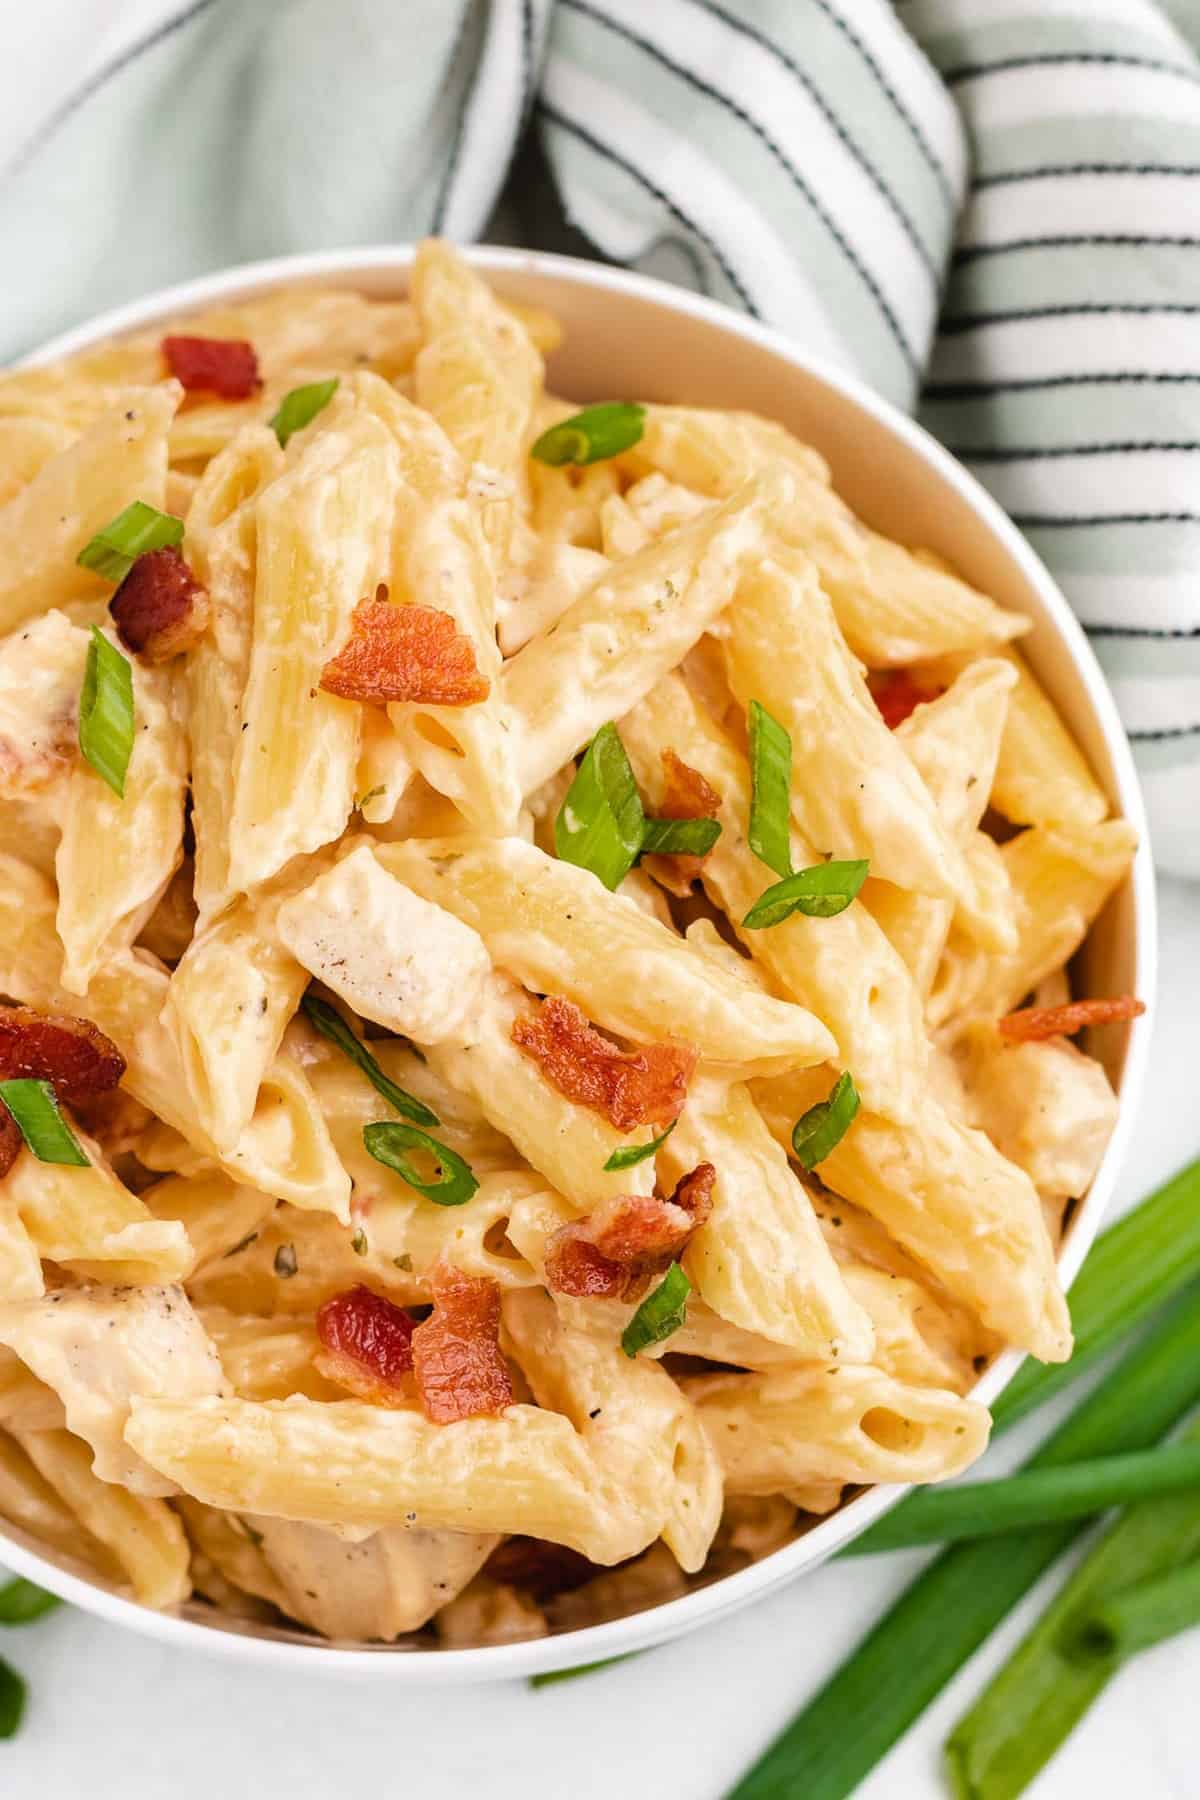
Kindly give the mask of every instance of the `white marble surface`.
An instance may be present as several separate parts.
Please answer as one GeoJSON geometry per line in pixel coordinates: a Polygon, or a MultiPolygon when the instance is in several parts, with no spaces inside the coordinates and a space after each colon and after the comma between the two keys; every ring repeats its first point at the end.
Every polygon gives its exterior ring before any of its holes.
{"type": "MultiPolygon", "coordinates": [[[[86,1794],[89,1800],[283,1800],[420,1792],[423,1800],[464,1800],[483,1791],[493,1800],[608,1800],[652,1787],[672,1800],[718,1800],[918,1566],[921,1558],[907,1555],[827,1567],[713,1629],[600,1674],[537,1692],[519,1684],[407,1694],[311,1677],[283,1676],[163,1647],[66,1610],[1,1646],[29,1677],[33,1697],[24,1731],[0,1752],[0,1792],[9,1800],[86,1794]]],[[[1156,1650],[1122,1675],[1032,1793],[1033,1800],[1101,1800],[1136,1771],[1140,1791],[1160,1800],[1195,1800],[1200,1752],[1199,1635],[1156,1650]]],[[[1168,884],[1162,892],[1163,946],[1160,1009],[1149,1086],[1124,1184],[1123,1205],[1139,1197],[1200,1150],[1200,1089],[1197,1084],[1196,999],[1200,983],[1200,887],[1168,884]]],[[[1053,1576],[974,1662],[860,1790],[861,1800],[935,1800],[944,1793],[937,1762],[941,1739],[1053,1586],[1053,1576]]],[[[1030,1439],[1017,1431],[988,1462],[997,1471],[1016,1459],[1030,1439]]]]}

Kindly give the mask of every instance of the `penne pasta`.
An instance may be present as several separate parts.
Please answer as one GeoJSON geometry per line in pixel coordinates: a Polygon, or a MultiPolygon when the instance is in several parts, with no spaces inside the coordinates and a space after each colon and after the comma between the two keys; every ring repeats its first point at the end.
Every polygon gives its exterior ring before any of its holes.
{"type": "MultiPolygon", "coordinates": [[[[883,1113],[901,1120],[910,1116],[928,1054],[919,1003],[900,957],[863,907],[852,905],[834,918],[814,920],[797,913],[765,931],[743,930],[740,938],[753,960],[782,991],[806,1007],[832,1031],[844,1066],[852,1067],[864,1099],[883,1113]]],[[[664,680],[621,724],[621,733],[639,782],[653,796],[661,778],[661,750],[667,746],[705,778],[720,796],[721,837],[700,871],[706,892],[736,927],[769,883],[770,874],[745,841],[751,786],[748,762],[729,737],[705,715],[676,674],[664,680]]],[[[817,858],[793,828],[791,845],[793,866],[804,867],[817,858]]]]}
{"type": "Polygon", "coordinates": [[[986,1448],[990,1421],[985,1408],[948,1391],[905,1384],[875,1368],[813,1364],[755,1374],[713,1374],[685,1381],[721,1463],[729,1493],[766,1496],[814,1482],[920,1482],[934,1472],[940,1477],[962,1473],[986,1448]]]}
{"type": "Polygon", "coordinates": [[[851,1297],[823,1240],[805,1190],[759,1116],[744,1085],[698,1084],[677,1126],[659,1154],[667,1181],[673,1182],[699,1163],[710,1162],[717,1171],[712,1214],[692,1238],[683,1258],[685,1271],[702,1297],[718,1315],[749,1332],[789,1346],[798,1355],[862,1361],[870,1357],[874,1339],[868,1317],[851,1297]]]}
{"type": "Polygon", "coordinates": [[[464,838],[384,845],[374,853],[382,866],[426,899],[453,913],[482,937],[493,962],[535,991],[563,994],[605,1029],[638,1041],[660,1040],[665,1017],[672,1021],[672,1034],[695,1046],[703,1058],[748,1074],[821,1060],[833,1043],[817,1020],[800,1007],[756,989],[619,894],[611,893],[589,872],[553,858],[518,838],[487,840],[464,838]]]}
{"type": "Polygon", "coordinates": [[[1026,620],[1001,608],[946,570],[862,525],[833,491],[822,458],[768,420],[686,407],[649,406],[642,441],[624,460],[635,473],[656,471],[690,489],[722,499],[763,466],[783,462],[793,481],[789,504],[773,509],[773,523],[780,537],[812,558],[850,650],[871,668],[894,667],[957,650],[989,649],[1027,630],[1026,620]]]}
{"type": "Polygon", "coordinates": [[[167,472],[167,432],[182,393],[175,382],[163,382],[152,388],[131,387],[113,397],[80,438],[43,465],[36,476],[0,509],[0,632],[9,632],[42,610],[102,591],[96,575],[76,564],[78,553],[127,506],[137,499],[162,510],[167,472]]]}
{"type": "Polygon", "coordinates": [[[861,670],[847,649],[812,562],[802,555],[781,553],[745,576],[730,612],[724,645],[729,685],[744,707],[756,698],[789,732],[792,744],[792,800],[801,830],[823,856],[869,859],[873,875],[917,892],[944,898],[960,897],[967,883],[958,847],[941,820],[932,796],[872,703],[861,670]]]}
{"type": "Polygon", "coordinates": [[[17,1441],[40,1475],[73,1513],[86,1532],[113,1556],[141,1604],[164,1609],[184,1601],[191,1590],[188,1549],[182,1526],[172,1509],[161,1499],[139,1497],[123,1487],[99,1480],[92,1470],[90,1452],[82,1441],[64,1431],[17,1433],[17,1441]]]}
{"type": "Polygon", "coordinates": [[[257,503],[257,551],[251,648],[232,774],[233,794],[229,823],[231,889],[244,893],[278,873],[293,855],[316,851],[340,835],[352,809],[361,730],[358,706],[320,690],[321,672],[348,636],[353,608],[388,572],[388,521],[399,478],[399,458],[387,431],[362,407],[340,427],[319,433],[304,445],[294,466],[267,488],[257,503]]]}
{"type": "Polygon", "coordinates": [[[746,562],[762,550],[768,516],[786,499],[786,477],[768,473],[747,484],[718,509],[622,563],[587,590],[545,635],[533,640],[506,663],[502,678],[503,698],[513,717],[522,790],[528,795],[580,750],[603,723],[623,715],[673,668],[728,605],[746,562]]]}
{"type": "MultiPolygon", "coordinates": [[[[1036,1193],[1027,1176],[999,1154],[984,1135],[957,1122],[930,1094],[912,1124],[902,1127],[864,1110],[820,1166],[821,1181],[877,1219],[895,1239],[993,1331],[1047,1361],[1064,1361],[1072,1349],[1069,1319],[1036,1193]]],[[[829,1080],[814,1071],[756,1083],[752,1091],[776,1140],[788,1145],[795,1120],[829,1093],[829,1080]]]]}
{"type": "Polygon", "coordinates": [[[131,659],[135,729],[123,795],[116,794],[87,763],[80,762],[67,779],[62,808],[62,833],[54,863],[59,894],[56,927],[64,948],[62,984],[72,994],[85,994],[100,965],[131,945],[158,904],[182,858],[187,766],[186,742],[171,672],[131,659]]]}

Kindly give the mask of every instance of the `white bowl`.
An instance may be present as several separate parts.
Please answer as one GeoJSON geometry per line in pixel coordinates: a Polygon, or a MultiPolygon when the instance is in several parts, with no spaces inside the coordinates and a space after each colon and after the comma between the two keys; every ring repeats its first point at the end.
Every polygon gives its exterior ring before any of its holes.
{"type": "MultiPolygon", "coordinates": [[[[550,360],[550,384],[571,398],[645,398],[757,410],[781,421],[827,456],[839,491],[869,523],[900,540],[929,547],[948,558],[974,584],[1035,622],[1023,644],[1037,673],[1080,742],[1111,799],[1140,835],[1131,877],[1106,908],[1081,954],[1091,990],[1153,996],[1156,940],[1153,874],[1142,801],[1131,755],[1103,676],[1079,625],[1047,571],[995,502],[930,436],[855,379],[814,358],[781,335],[711,302],[656,281],[595,264],[555,256],[500,249],[475,249],[469,257],[503,295],[548,307],[564,322],[567,341],[550,360]]],[[[684,1597],[598,1626],[511,1646],[447,1650],[402,1645],[374,1648],[318,1644],[297,1634],[189,1612],[161,1615],[59,1566],[27,1538],[0,1534],[2,1560],[71,1603],[169,1643],[292,1668],[409,1684],[511,1678],[615,1657],[665,1641],[732,1611],[822,1562],[887,1511],[906,1489],[893,1485],[867,1491],[775,1553],[684,1597]]],[[[373,297],[399,297],[406,291],[411,249],[389,247],[277,259],[198,279],[113,311],[51,342],[27,360],[39,364],[197,309],[262,293],[281,284],[354,287],[373,297]]],[[[1119,1122],[1090,1192],[1075,1212],[1059,1259],[1063,1280],[1070,1283],[1096,1235],[1121,1169],[1144,1076],[1151,1024],[1149,1013],[1131,1026],[1104,1032],[1102,1052],[1122,1100],[1119,1122]]],[[[979,1380],[973,1395],[988,1404],[1009,1381],[1022,1359],[1007,1352],[979,1380]]]]}

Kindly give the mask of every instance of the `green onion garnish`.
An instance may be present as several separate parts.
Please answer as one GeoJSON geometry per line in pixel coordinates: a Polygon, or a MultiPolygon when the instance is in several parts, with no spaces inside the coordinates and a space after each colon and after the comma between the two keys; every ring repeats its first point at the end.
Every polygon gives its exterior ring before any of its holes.
{"type": "Polygon", "coordinates": [[[842,1554],[852,1556],[1013,1532],[1068,1519],[1085,1519],[1113,1507],[1160,1495],[1200,1489],[1200,1444],[1171,1445],[1059,1467],[1027,1470],[1002,1478],[923,1488],[846,1547],[842,1554]]]}
{"type": "Polygon", "coordinates": [[[0,1588],[0,1626],[11,1627],[32,1623],[62,1604],[58,1596],[50,1593],[24,1578],[16,1577],[0,1588]]]}
{"type": "Polygon", "coordinates": [[[78,739],[82,755],[118,796],[124,798],[125,779],[134,741],[134,706],[131,664],[93,624],[86,662],[80,704],[78,739]]]}
{"type": "Polygon", "coordinates": [[[678,819],[647,819],[643,823],[642,853],[695,855],[706,856],[721,834],[722,827],[718,820],[710,818],[678,819]]]}
{"type": "MultiPolygon", "coordinates": [[[[959,1795],[985,1795],[991,1800],[1015,1800],[1053,1755],[1117,1671],[1121,1658],[1194,1622],[1200,1591],[1194,1560],[1200,1553],[1200,1511],[1194,1493],[1146,1499],[1121,1515],[1097,1541],[1023,1641],[953,1731],[946,1746],[948,1768],[959,1795]]],[[[1195,1447],[1200,1430],[1193,1424],[1182,1441],[1195,1447]]]]}
{"type": "Polygon", "coordinates": [[[78,565],[93,571],[114,583],[120,583],[139,556],[150,551],[178,545],[184,534],[184,522],[141,501],[134,501],[89,541],[76,559],[78,565]]]}
{"type": "Polygon", "coordinates": [[[707,855],[722,832],[717,819],[646,819],[631,766],[615,724],[602,725],[588,746],[555,821],[555,844],[559,858],[589,870],[614,891],[643,853],[707,855]]]}
{"type": "Polygon", "coordinates": [[[426,1198],[441,1206],[459,1206],[469,1201],[480,1186],[468,1164],[448,1147],[412,1126],[389,1122],[380,1122],[364,1126],[363,1139],[366,1149],[376,1160],[400,1174],[407,1183],[426,1198]],[[423,1176],[406,1152],[412,1149],[422,1149],[437,1162],[440,1171],[435,1179],[430,1180],[423,1176]]]}
{"type": "Polygon", "coordinates": [[[1076,1656],[1085,1659],[1098,1658],[1112,1665],[1200,1623],[1200,1561],[1195,1560],[1157,1580],[1140,1583],[1111,1596],[1091,1612],[1081,1628],[1075,1648],[1076,1656]]]}
{"type": "Polygon", "coordinates": [[[791,740],[788,733],[759,702],[751,700],[748,710],[748,719],[752,788],[748,841],[753,852],[782,878],[791,874],[790,830],[791,740]]]}
{"type": "Polygon", "coordinates": [[[90,1162],[60,1112],[53,1088],[48,1081],[28,1078],[0,1080],[0,1099],[12,1115],[26,1144],[38,1160],[46,1163],[87,1167],[90,1162]]]}
{"type": "Polygon", "coordinates": [[[9,1664],[0,1657],[0,1740],[11,1739],[19,1728],[24,1710],[27,1691],[24,1681],[9,1664]]]}
{"type": "Polygon", "coordinates": [[[764,891],[742,919],[743,928],[764,929],[778,924],[797,911],[814,918],[833,917],[845,910],[858,893],[868,873],[869,863],[865,859],[850,861],[828,861],[787,876],[764,891]]]}
{"type": "Polygon", "coordinates": [[[335,377],[327,380],[306,385],[293,389],[285,395],[277,411],[269,422],[270,428],[274,430],[281,447],[285,446],[292,435],[310,423],[328,403],[339,386],[339,379],[335,377]]]}
{"type": "Polygon", "coordinates": [[[301,1009],[317,1032],[333,1043],[353,1062],[394,1109],[412,1122],[419,1125],[439,1125],[440,1119],[430,1108],[388,1078],[366,1046],[358,1039],[331,1005],[311,994],[306,994],[301,1003],[301,1009]]]}
{"type": "Polygon", "coordinates": [[[850,1071],[844,1071],[839,1077],[828,1098],[807,1110],[793,1126],[792,1145],[797,1159],[806,1170],[812,1170],[829,1155],[841,1140],[859,1110],[859,1097],[850,1071]]]}
{"type": "Polygon", "coordinates": [[[685,1323],[688,1297],[691,1291],[691,1285],[681,1265],[673,1262],[661,1282],[641,1303],[622,1333],[621,1347],[625,1355],[632,1359],[642,1350],[669,1337],[685,1323]]]}
{"type": "Polygon", "coordinates": [[[604,403],[589,407],[549,428],[532,445],[530,456],[553,467],[568,464],[584,465],[612,457],[632,447],[641,439],[644,429],[645,407],[635,403],[604,403]]]}
{"type": "Polygon", "coordinates": [[[674,1119],[662,1134],[645,1143],[629,1146],[621,1147],[613,1151],[602,1167],[607,1171],[617,1171],[634,1166],[654,1155],[670,1135],[678,1121],[674,1119]]]}
{"type": "Polygon", "coordinates": [[[587,748],[555,821],[555,842],[558,858],[590,870],[611,890],[615,890],[638,858],[643,846],[644,815],[634,775],[616,727],[610,723],[601,727],[587,748]]]}

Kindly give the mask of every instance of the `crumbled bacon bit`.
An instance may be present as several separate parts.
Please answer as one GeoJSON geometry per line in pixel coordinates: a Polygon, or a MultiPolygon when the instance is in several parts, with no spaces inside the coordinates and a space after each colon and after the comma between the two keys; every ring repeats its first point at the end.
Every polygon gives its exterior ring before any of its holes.
{"type": "MultiPolygon", "coordinates": [[[[715,818],[718,814],[722,797],[699,771],[687,764],[669,747],[660,753],[666,779],[658,816],[667,819],[715,818]]],[[[648,855],[643,860],[643,865],[660,884],[681,898],[688,895],[707,858],[708,853],[703,856],[688,854],[648,855]]]]}
{"type": "Polygon", "coordinates": [[[0,1102],[0,1178],[8,1174],[22,1147],[23,1138],[14,1118],[4,1105],[0,1102]]]}
{"type": "Polygon", "coordinates": [[[598,1567],[569,1547],[532,1537],[514,1536],[501,1543],[486,1561],[483,1572],[494,1581],[523,1589],[539,1604],[580,1587],[598,1573],[598,1567]]]}
{"type": "Polygon", "coordinates": [[[251,343],[244,340],[230,340],[181,335],[170,335],[163,338],[161,348],[171,374],[189,391],[207,391],[229,400],[249,398],[261,386],[256,353],[251,343]]]}
{"type": "Polygon", "coordinates": [[[449,613],[419,605],[392,605],[387,598],[387,587],[381,583],[374,600],[362,600],[353,613],[350,637],[338,655],[323,667],[320,688],[341,698],[379,704],[407,701],[433,705],[466,706],[486,699],[490,686],[479,670],[471,640],[458,632],[449,613]]]}
{"type": "Polygon", "coordinates": [[[177,547],[171,546],[143,553],[134,562],[108,605],[124,646],[150,663],[162,663],[195,646],[207,628],[210,610],[208,593],[198,582],[177,547]]]}
{"type": "Polygon", "coordinates": [[[619,1196],[603,1202],[582,1218],[559,1229],[548,1239],[545,1263],[546,1279],[552,1290],[578,1298],[602,1297],[635,1298],[653,1274],[661,1272],[683,1252],[694,1233],[710,1217],[716,1173],[713,1165],[704,1162],[682,1178],[669,1200],[650,1196],[619,1196]]]}
{"type": "Polygon", "coordinates": [[[318,1309],[316,1324],[322,1347],[313,1358],[318,1372],[337,1385],[374,1404],[393,1407],[406,1405],[411,1391],[403,1381],[413,1366],[414,1322],[406,1311],[362,1284],[332,1297],[318,1309]]]}
{"type": "Polygon", "coordinates": [[[499,1414],[514,1402],[512,1378],[499,1344],[500,1292],[497,1282],[468,1275],[449,1264],[438,1264],[430,1279],[435,1311],[414,1332],[412,1350],[418,1393],[426,1417],[443,1425],[482,1414],[499,1414]]]}
{"type": "Polygon", "coordinates": [[[556,1230],[546,1242],[545,1277],[550,1290],[575,1298],[623,1298],[631,1284],[632,1271],[605,1257],[585,1235],[588,1223],[586,1219],[573,1222],[556,1230]]]}
{"type": "Polygon", "coordinates": [[[1000,1019],[997,1028],[1001,1036],[1012,1042],[1042,1041],[1057,1036],[1071,1036],[1088,1026],[1130,1020],[1145,1013],[1145,1003],[1133,996],[1127,995],[1105,999],[1086,999],[1048,1008],[1030,1007],[1016,1011],[1000,1019]]]}
{"type": "Polygon", "coordinates": [[[126,1069],[125,1060],[113,1042],[89,1020],[68,1015],[44,1016],[27,1007],[2,1005],[0,1009],[0,1077],[50,1080],[60,1101],[77,1105],[115,1087],[126,1069]]]}
{"type": "Polygon", "coordinates": [[[677,1118],[685,1103],[688,1084],[698,1062],[698,1053],[690,1046],[660,1044],[624,1052],[590,1026],[578,1006],[555,996],[543,1000],[538,1014],[518,1017],[510,1035],[519,1048],[540,1066],[547,1080],[567,1098],[604,1116],[619,1131],[626,1132],[651,1121],[662,1127],[677,1118]]]}
{"type": "Polygon", "coordinates": [[[893,731],[907,719],[918,706],[938,698],[944,689],[934,686],[925,686],[914,680],[907,670],[899,669],[886,675],[871,678],[871,692],[885,724],[893,731]]]}

